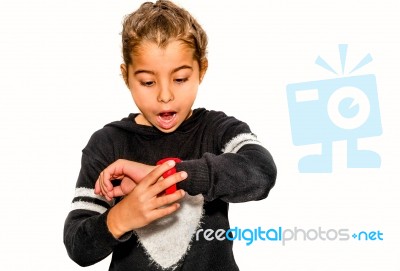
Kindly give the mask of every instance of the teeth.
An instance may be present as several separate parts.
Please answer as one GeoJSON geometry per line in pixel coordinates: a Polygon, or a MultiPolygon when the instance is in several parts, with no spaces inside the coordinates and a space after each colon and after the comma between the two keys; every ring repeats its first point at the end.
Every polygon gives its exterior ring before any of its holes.
{"type": "Polygon", "coordinates": [[[165,129],[169,129],[174,125],[176,118],[176,112],[163,112],[158,115],[158,123],[161,128],[165,129]]]}
{"type": "Polygon", "coordinates": [[[160,115],[160,119],[161,117],[164,121],[168,121],[173,119],[173,118],[176,114],[177,113],[169,112],[165,112],[167,113],[161,113],[160,115]]]}
{"type": "Polygon", "coordinates": [[[176,114],[172,112],[164,112],[166,113],[161,113],[160,116],[165,117],[169,116],[173,116],[176,114]]]}

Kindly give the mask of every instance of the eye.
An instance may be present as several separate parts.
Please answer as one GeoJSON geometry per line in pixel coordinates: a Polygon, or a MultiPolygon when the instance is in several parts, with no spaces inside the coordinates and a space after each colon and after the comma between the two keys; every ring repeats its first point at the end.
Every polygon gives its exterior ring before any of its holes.
{"type": "Polygon", "coordinates": [[[140,84],[143,86],[147,87],[151,87],[155,85],[155,81],[142,81],[140,84]]]}
{"type": "Polygon", "coordinates": [[[188,81],[188,78],[178,78],[173,80],[175,81],[175,82],[179,84],[180,84],[184,83],[188,81]]]}

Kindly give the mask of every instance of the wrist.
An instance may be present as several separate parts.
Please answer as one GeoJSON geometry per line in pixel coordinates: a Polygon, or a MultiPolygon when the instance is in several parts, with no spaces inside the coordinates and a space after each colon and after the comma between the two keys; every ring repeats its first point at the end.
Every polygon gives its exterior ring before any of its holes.
{"type": "Polygon", "coordinates": [[[127,231],[124,230],[120,222],[121,221],[119,218],[118,211],[118,207],[117,205],[115,206],[109,210],[106,220],[106,223],[109,231],[113,236],[114,238],[119,239],[122,235],[126,233],[127,231]]]}

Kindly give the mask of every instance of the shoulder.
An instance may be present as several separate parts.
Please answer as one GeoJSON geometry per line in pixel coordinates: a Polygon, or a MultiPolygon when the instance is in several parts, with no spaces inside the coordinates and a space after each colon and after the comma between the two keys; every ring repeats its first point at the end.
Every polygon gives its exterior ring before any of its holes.
{"type": "Polygon", "coordinates": [[[91,136],[85,149],[93,147],[106,149],[112,146],[116,142],[123,140],[123,138],[127,137],[128,132],[129,128],[129,125],[133,123],[131,120],[131,114],[129,117],[121,119],[122,120],[112,122],[107,124],[101,128],[95,131],[91,136]]]}
{"type": "Polygon", "coordinates": [[[201,125],[204,128],[202,130],[205,136],[214,142],[219,150],[224,149],[228,147],[238,141],[243,141],[243,139],[249,137],[253,139],[255,136],[251,131],[247,123],[240,120],[233,116],[227,115],[224,111],[206,110],[204,108],[200,126],[201,125]],[[231,142],[232,144],[228,144],[231,142]]]}
{"type": "Polygon", "coordinates": [[[92,143],[97,143],[111,141],[115,140],[123,134],[124,129],[121,129],[120,125],[119,124],[123,121],[117,121],[108,124],[94,132],[89,140],[94,142],[92,143]]]}
{"type": "Polygon", "coordinates": [[[216,123],[220,124],[222,123],[231,124],[235,124],[244,123],[233,116],[229,115],[222,111],[213,110],[209,110],[202,108],[194,110],[194,115],[200,115],[200,120],[204,122],[208,122],[212,124],[216,124],[216,123]]]}
{"type": "Polygon", "coordinates": [[[246,122],[240,120],[233,116],[229,115],[222,111],[210,110],[205,110],[204,108],[204,116],[202,120],[209,128],[216,130],[216,132],[220,133],[224,133],[228,130],[238,130],[235,132],[240,132],[241,129],[242,131],[243,132],[249,132],[250,130],[246,122]]]}

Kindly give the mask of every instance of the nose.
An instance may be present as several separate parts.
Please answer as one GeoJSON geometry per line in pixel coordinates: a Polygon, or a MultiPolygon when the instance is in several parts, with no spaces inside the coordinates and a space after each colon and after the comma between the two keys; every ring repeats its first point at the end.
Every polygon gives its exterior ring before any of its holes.
{"type": "Polygon", "coordinates": [[[173,93],[168,85],[168,84],[161,86],[158,96],[158,101],[163,103],[167,103],[171,101],[173,101],[174,97],[173,93]]]}

